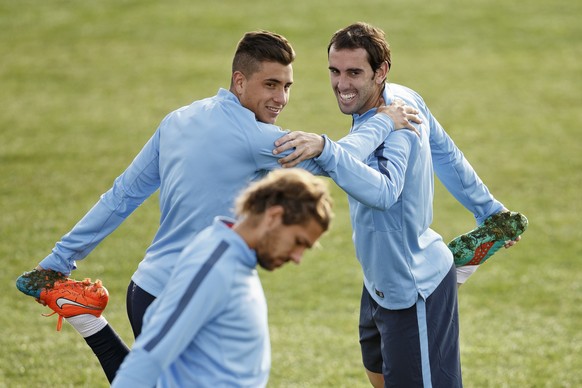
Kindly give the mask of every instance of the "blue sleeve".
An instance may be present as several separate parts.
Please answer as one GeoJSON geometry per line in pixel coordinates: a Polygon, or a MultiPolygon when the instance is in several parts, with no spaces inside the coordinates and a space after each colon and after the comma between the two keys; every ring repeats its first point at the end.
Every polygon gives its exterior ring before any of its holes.
{"type": "MultiPolygon", "coordinates": [[[[281,167],[277,160],[290,154],[293,150],[289,150],[281,154],[276,155],[272,154],[275,147],[275,141],[289,132],[283,130],[277,126],[260,122],[256,122],[256,126],[257,130],[249,134],[249,145],[258,170],[272,171],[281,167]]],[[[300,163],[297,167],[302,168],[316,175],[325,175],[325,173],[313,159],[309,159],[300,163]]]]}
{"type": "Polygon", "coordinates": [[[326,147],[330,147],[330,151],[326,158],[318,158],[318,162],[329,175],[345,192],[358,201],[367,206],[381,210],[385,210],[391,207],[397,200],[402,190],[404,183],[404,178],[409,159],[414,142],[418,141],[417,136],[412,131],[398,131],[390,133],[385,142],[385,151],[390,153],[390,157],[386,164],[378,167],[380,171],[374,169],[354,158],[344,149],[326,137],[326,147]]]}
{"type": "MultiPolygon", "coordinates": [[[[357,160],[362,161],[366,160],[385,140],[389,134],[393,131],[394,127],[392,119],[386,114],[381,113],[375,115],[349,134],[337,141],[337,144],[340,146],[357,160]]],[[[321,158],[325,159],[332,150],[331,148],[324,147],[322,154],[316,159],[321,158]]]]}
{"type": "MultiPolygon", "coordinates": [[[[393,129],[394,125],[390,117],[385,114],[376,114],[376,115],[354,131],[337,141],[337,144],[350,154],[357,160],[364,160],[382,143],[393,129]]],[[[274,141],[285,135],[289,131],[284,131],[273,125],[258,122],[258,135],[251,138],[251,144],[255,149],[256,161],[258,169],[271,170],[279,168],[278,159],[290,154],[293,150],[289,150],[279,155],[273,155],[274,141]]],[[[329,175],[320,166],[316,158],[301,162],[297,167],[303,168],[317,175],[329,175]]],[[[318,158],[326,159],[333,150],[327,146],[327,141],[322,153],[318,158]]]]}
{"type": "Polygon", "coordinates": [[[117,228],[131,213],[159,188],[160,183],[159,168],[159,128],[128,167],[114,182],[112,188],[102,195],[100,199],[89,211],[55,246],[50,254],[39,263],[42,268],[58,271],[66,275],[76,268],[75,260],[80,260],[86,257],[100,242],[117,228]]]}
{"type": "MultiPolygon", "coordinates": [[[[186,248],[164,291],[149,308],[144,319],[143,330],[136,340],[131,351],[126,357],[116,375],[111,387],[142,386],[154,386],[162,373],[189,347],[200,330],[220,313],[227,304],[235,270],[232,266],[232,261],[227,263],[228,271],[221,269],[217,263],[207,267],[212,258],[208,259],[203,265],[193,265],[188,258],[191,252],[186,248]]],[[[196,257],[201,256],[198,251],[196,257]]]]}
{"type": "Polygon", "coordinates": [[[431,153],[435,172],[438,178],[452,195],[467,209],[474,214],[478,224],[482,223],[489,216],[502,210],[503,204],[496,200],[490,193],[487,187],[478,176],[476,172],[453,141],[434,117],[424,105],[424,114],[428,119],[428,125],[430,129],[430,137],[431,153]]]}

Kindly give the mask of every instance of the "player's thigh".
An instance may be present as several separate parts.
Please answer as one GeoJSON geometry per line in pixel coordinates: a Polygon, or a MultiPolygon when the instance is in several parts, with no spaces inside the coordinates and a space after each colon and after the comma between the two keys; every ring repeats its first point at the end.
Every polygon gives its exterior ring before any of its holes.
{"type": "Polygon", "coordinates": [[[363,364],[366,369],[367,373],[381,374],[382,370],[383,362],[381,350],[381,336],[374,320],[374,312],[378,307],[377,303],[371,298],[367,290],[364,285],[363,289],[360,307],[359,330],[359,339],[361,350],[363,364]]]}
{"type": "Polygon", "coordinates": [[[433,386],[460,387],[462,383],[459,340],[459,324],[456,276],[454,266],[441,282],[437,288],[426,301],[426,318],[428,350],[430,363],[431,378],[433,386]]]}
{"type": "Polygon", "coordinates": [[[154,296],[141,289],[138,285],[131,281],[128,287],[126,302],[127,313],[135,338],[140,334],[143,322],[143,318],[147,309],[151,303],[155,300],[154,296]]]}
{"type": "Polygon", "coordinates": [[[382,345],[381,349],[383,361],[383,374],[386,382],[386,386],[420,387],[424,386],[423,378],[422,359],[419,324],[417,313],[417,306],[415,305],[409,308],[397,310],[390,310],[379,307],[375,313],[375,321],[380,332],[382,345]]]}

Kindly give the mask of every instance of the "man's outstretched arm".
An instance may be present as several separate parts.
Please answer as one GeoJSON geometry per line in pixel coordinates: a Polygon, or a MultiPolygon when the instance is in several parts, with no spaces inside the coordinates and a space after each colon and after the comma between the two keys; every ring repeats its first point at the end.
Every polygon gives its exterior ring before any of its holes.
{"type": "MultiPolygon", "coordinates": [[[[407,105],[401,100],[397,99],[387,106],[383,105],[379,107],[377,112],[388,116],[391,121],[386,127],[383,122],[375,123],[379,118],[372,119],[356,132],[347,135],[337,142],[341,145],[357,159],[362,160],[372,153],[384,140],[393,129],[407,129],[419,134],[413,123],[419,124],[423,121],[418,117],[419,111],[415,108],[407,105]]],[[[302,161],[319,156],[322,152],[325,144],[322,136],[318,134],[299,131],[294,131],[283,136],[275,142],[275,148],[272,153],[277,155],[294,148],[293,152],[279,160],[282,167],[288,168],[297,166],[302,161]]]]}

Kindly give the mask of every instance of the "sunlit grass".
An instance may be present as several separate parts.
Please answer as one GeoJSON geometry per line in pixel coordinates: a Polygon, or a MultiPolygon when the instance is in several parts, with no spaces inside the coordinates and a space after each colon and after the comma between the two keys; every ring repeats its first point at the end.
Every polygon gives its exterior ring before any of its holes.
{"type": "MultiPolygon", "coordinates": [[[[99,364],[78,334],[68,324],[57,334],[55,317],[41,317],[47,310],[17,292],[13,282],[19,274],[35,266],[95,202],[127,166],[167,112],[228,87],[231,59],[236,43],[245,31],[263,28],[286,34],[297,51],[292,99],[278,123],[285,128],[323,132],[336,139],[347,132],[351,119],[340,114],[329,86],[325,49],[332,32],[354,21],[365,20],[385,29],[394,53],[390,80],[417,89],[493,192],[507,207],[524,212],[531,222],[522,242],[510,250],[500,252],[460,289],[461,347],[465,386],[470,387],[576,387],[582,385],[581,284],[582,235],[580,193],[582,162],[581,107],[582,6],[575,2],[440,1],[336,1],[332,5],[301,0],[275,5],[262,0],[253,2],[147,1],[52,2],[0,0],[0,107],[0,209],[1,302],[0,387],[108,386],[99,364]]],[[[360,359],[357,327],[361,272],[354,255],[345,196],[332,184],[338,218],[318,249],[309,253],[302,264],[261,275],[268,300],[273,352],[271,387],[367,387],[360,359]]],[[[73,275],[103,279],[112,296],[105,315],[129,345],[133,341],[125,313],[125,288],[155,232],[159,215],[155,195],[95,250],[73,275]]],[[[474,227],[474,219],[437,183],[434,227],[447,240],[474,227]]]]}

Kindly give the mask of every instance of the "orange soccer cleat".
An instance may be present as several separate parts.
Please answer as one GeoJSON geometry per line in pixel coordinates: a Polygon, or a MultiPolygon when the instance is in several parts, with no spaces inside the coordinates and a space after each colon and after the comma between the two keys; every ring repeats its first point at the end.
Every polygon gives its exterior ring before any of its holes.
{"type": "Polygon", "coordinates": [[[100,317],[108,302],[109,296],[107,289],[103,286],[101,280],[96,280],[93,284],[88,277],[82,281],[77,281],[66,277],[58,272],[47,270],[33,270],[22,275],[18,278],[16,283],[17,287],[21,292],[34,297],[41,303],[52,309],[53,313],[47,315],[59,314],[57,326],[57,330],[60,331],[62,326],[62,319],[84,314],[89,314],[100,317]]]}

